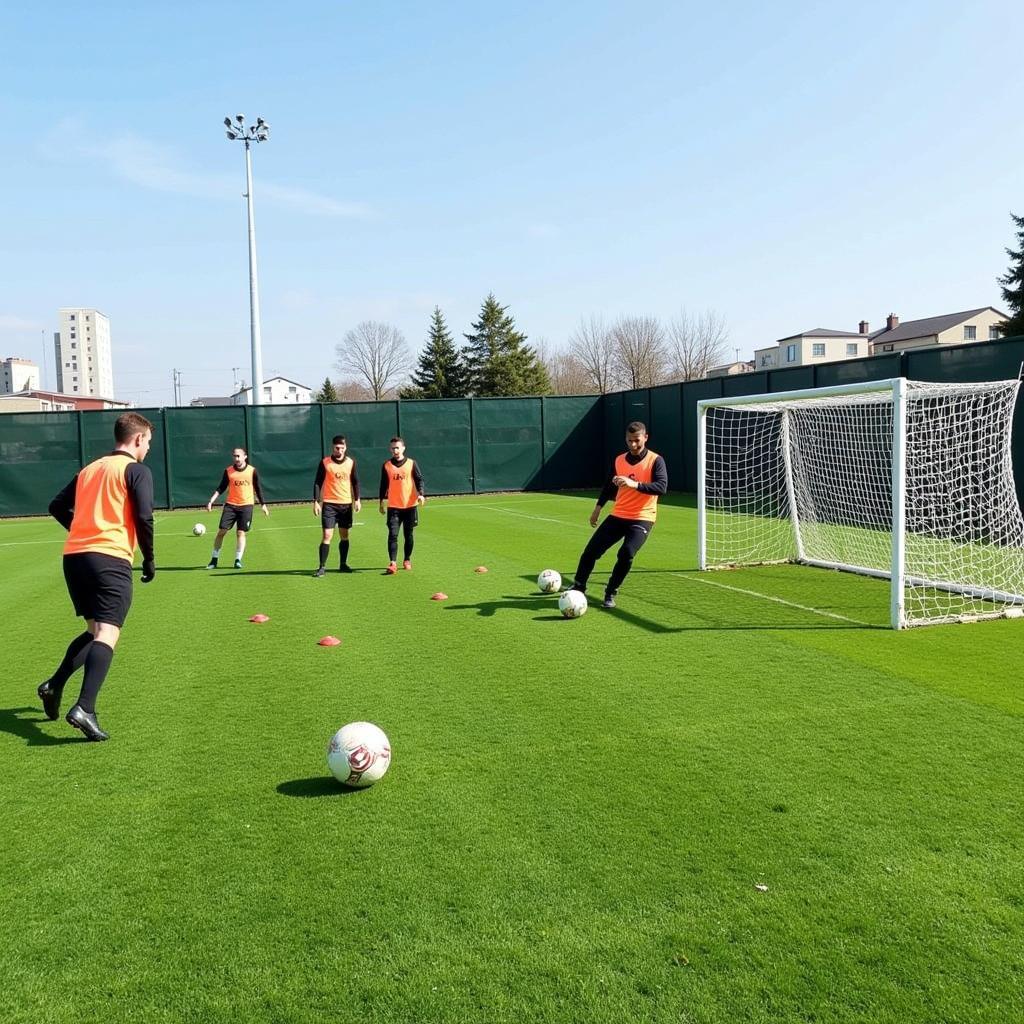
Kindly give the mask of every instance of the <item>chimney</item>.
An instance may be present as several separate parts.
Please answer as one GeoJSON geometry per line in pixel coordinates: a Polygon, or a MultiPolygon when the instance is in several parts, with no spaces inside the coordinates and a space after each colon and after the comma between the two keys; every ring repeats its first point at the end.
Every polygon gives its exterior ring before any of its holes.
{"type": "Polygon", "coordinates": [[[894,313],[890,313],[887,318],[887,330],[892,330],[896,328],[899,324],[899,318],[894,313]]]}
{"type": "Polygon", "coordinates": [[[861,320],[859,324],[859,334],[866,335],[870,333],[869,323],[865,320],[861,320]]]}

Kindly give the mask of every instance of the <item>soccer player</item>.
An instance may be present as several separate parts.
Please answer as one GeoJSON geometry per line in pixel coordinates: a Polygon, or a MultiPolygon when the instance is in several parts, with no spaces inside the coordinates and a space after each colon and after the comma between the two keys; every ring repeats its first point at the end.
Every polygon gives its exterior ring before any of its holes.
{"type": "Polygon", "coordinates": [[[115,449],[82,469],[49,505],[49,513],[69,531],[63,550],[63,572],[76,614],[86,619],[86,630],[72,640],[59,667],[37,690],[48,719],[58,719],[63,689],[73,673],[84,665],[84,677],[78,700],[69,710],[65,720],[91,741],[106,741],[110,736],[101,728],[96,715],[96,699],[107,674],[132,601],[132,564],[137,543],[143,558],[141,582],[150,583],[156,575],[153,536],[153,482],[150,470],[142,464],[151,446],[152,424],[138,413],[128,412],[119,417],[114,426],[115,449]]]}
{"type": "Polygon", "coordinates": [[[392,575],[397,573],[397,539],[400,526],[404,535],[404,554],[403,569],[412,570],[411,557],[414,545],[413,531],[418,524],[418,506],[424,505],[423,481],[419,468],[413,460],[405,456],[405,441],[397,436],[390,440],[389,445],[392,457],[383,464],[379,492],[379,512],[387,515],[389,564],[385,573],[392,575]]]}
{"type": "Polygon", "coordinates": [[[635,556],[648,538],[656,520],[658,498],[667,492],[668,478],[664,458],[647,448],[648,435],[645,424],[635,420],[627,426],[626,437],[627,451],[615,459],[612,477],[603,489],[589,518],[590,526],[598,528],[582,552],[571,589],[585,593],[588,581],[597,561],[617,542],[622,541],[611,575],[607,583],[602,608],[611,609],[616,606],[615,596],[630,570],[635,556]],[[615,502],[612,513],[597,527],[602,506],[614,496],[615,502]]]}
{"type": "Polygon", "coordinates": [[[237,533],[234,569],[241,569],[248,531],[251,530],[254,510],[254,499],[259,502],[265,516],[269,516],[269,510],[263,498],[259,477],[255,467],[248,464],[247,450],[237,446],[232,453],[233,463],[225,469],[220,482],[207,504],[207,511],[212,511],[213,504],[221,493],[226,493],[225,501],[210,561],[205,568],[210,569],[217,568],[221,545],[225,536],[234,524],[237,533]]]}
{"type": "Polygon", "coordinates": [[[332,453],[319,464],[313,490],[313,514],[320,517],[323,530],[322,541],[319,547],[319,567],[313,576],[323,578],[335,526],[339,528],[339,572],[349,573],[353,571],[348,564],[349,544],[349,531],[353,523],[353,514],[361,511],[360,491],[355,461],[347,453],[347,441],[345,435],[335,435],[332,440],[332,453]]]}

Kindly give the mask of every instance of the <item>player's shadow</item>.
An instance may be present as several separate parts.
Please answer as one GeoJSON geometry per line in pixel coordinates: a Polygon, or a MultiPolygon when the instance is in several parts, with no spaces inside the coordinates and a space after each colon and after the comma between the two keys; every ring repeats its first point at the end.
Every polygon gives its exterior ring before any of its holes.
{"type": "Polygon", "coordinates": [[[52,736],[42,730],[40,726],[42,712],[39,707],[20,707],[16,708],[0,708],[0,731],[25,740],[27,746],[48,746],[81,743],[83,739],[73,736],[52,736]]]}
{"type": "Polygon", "coordinates": [[[358,789],[348,788],[343,786],[333,778],[322,775],[286,781],[281,783],[276,787],[276,791],[282,795],[296,798],[345,797],[362,791],[358,789]]]}
{"type": "Polygon", "coordinates": [[[556,598],[539,595],[505,595],[503,599],[462,604],[444,604],[444,611],[464,611],[475,610],[479,616],[492,617],[502,610],[533,611],[550,610],[551,614],[533,616],[535,621],[563,621],[563,616],[559,613],[556,598]]]}

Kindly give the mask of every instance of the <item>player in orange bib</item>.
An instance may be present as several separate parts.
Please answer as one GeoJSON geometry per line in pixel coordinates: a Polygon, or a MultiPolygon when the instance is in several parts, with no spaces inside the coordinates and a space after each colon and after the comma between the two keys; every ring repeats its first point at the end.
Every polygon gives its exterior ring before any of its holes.
{"type": "Polygon", "coordinates": [[[68,591],[77,614],[85,618],[87,629],[72,641],[55,673],[37,689],[48,719],[58,719],[63,689],[73,673],[84,665],[84,677],[78,701],[66,715],[67,722],[94,742],[109,739],[96,718],[96,698],[109,669],[132,599],[132,564],[137,543],[143,555],[142,583],[151,582],[155,576],[153,537],[153,480],[149,469],[141,464],[150,450],[153,424],[137,413],[123,413],[114,424],[115,450],[84,467],[50,503],[49,511],[69,532],[64,548],[63,568],[68,591]]]}
{"type": "Polygon", "coordinates": [[[225,501],[211,557],[206,569],[217,568],[221,545],[226,534],[235,526],[237,535],[234,568],[241,569],[248,531],[252,528],[254,501],[258,501],[265,516],[269,516],[269,510],[263,498],[259,477],[255,467],[248,464],[247,450],[237,446],[232,453],[233,463],[225,469],[220,482],[207,504],[207,510],[212,511],[213,504],[221,493],[225,493],[225,501]]]}
{"type": "Polygon", "coordinates": [[[313,489],[313,514],[320,517],[323,533],[319,551],[319,568],[313,575],[321,579],[325,574],[325,569],[335,525],[339,527],[339,572],[350,573],[354,570],[348,565],[349,543],[349,531],[353,524],[353,514],[361,511],[359,482],[354,459],[347,452],[347,438],[343,435],[336,435],[332,440],[332,454],[319,463],[313,489]]]}
{"type": "Polygon", "coordinates": [[[650,534],[656,518],[658,497],[667,492],[668,478],[664,458],[647,448],[648,433],[645,424],[635,420],[629,424],[626,431],[627,451],[616,458],[611,479],[604,487],[590,516],[590,525],[597,528],[581,555],[572,589],[585,593],[587,583],[598,559],[618,541],[622,541],[614,567],[607,583],[602,608],[615,608],[615,596],[630,570],[635,556],[650,534]],[[615,502],[612,513],[597,527],[601,509],[613,497],[615,502]]]}
{"type": "Polygon", "coordinates": [[[413,531],[418,524],[418,507],[424,505],[423,480],[418,466],[412,459],[405,457],[405,441],[397,436],[390,439],[389,446],[392,457],[383,464],[380,481],[379,498],[380,514],[387,514],[389,563],[385,573],[393,576],[397,571],[397,540],[400,526],[404,535],[404,554],[403,569],[412,570],[411,557],[414,545],[413,531]]]}

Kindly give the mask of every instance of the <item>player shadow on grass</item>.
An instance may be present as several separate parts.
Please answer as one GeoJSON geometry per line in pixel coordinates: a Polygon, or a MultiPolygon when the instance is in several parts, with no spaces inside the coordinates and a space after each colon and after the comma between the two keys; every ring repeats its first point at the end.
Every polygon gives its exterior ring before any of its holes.
{"type": "MultiPolygon", "coordinates": [[[[456,605],[444,605],[444,611],[465,610],[476,610],[479,616],[492,617],[500,611],[508,609],[531,611],[540,610],[549,610],[550,614],[532,616],[535,622],[570,622],[559,612],[556,595],[505,595],[504,599],[456,605]]],[[[684,632],[684,629],[671,627],[636,614],[618,609],[611,611],[598,609],[597,614],[619,618],[647,631],[660,634],[684,632]]]]}
{"type": "Polygon", "coordinates": [[[552,597],[545,597],[541,595],[507,595],[502,599],[462,604],[447,604],[443,606],[445,611],[474,610],[482,617],[493,617],[500,609],[511,609],[527,611],[549,610],[552,614],[534,616],[534,621],[562,621],[563,617],[558,609],[556,600],[552,597]]]}
{"type": "Polygon", "coordinates": [[[0,731],[26,740],[26,746],[45,746],[81,743],[81,738],[76,736],[52,736],[39,727],[41,723],[47,719],[21,717],[25,715],[39,716],[43,713],[39,707],[19,707],[17,708],[0,708],[0,731]]]}
{"type": "Polygon", "coordinates": [[[276,787],[276,791],[282,795],[296,798],[308,798],[349,796],[363,791],[355,788],[346,788],[333,778],[325,775],[311,777],[286,781],[281,783],[276,787]]]}

